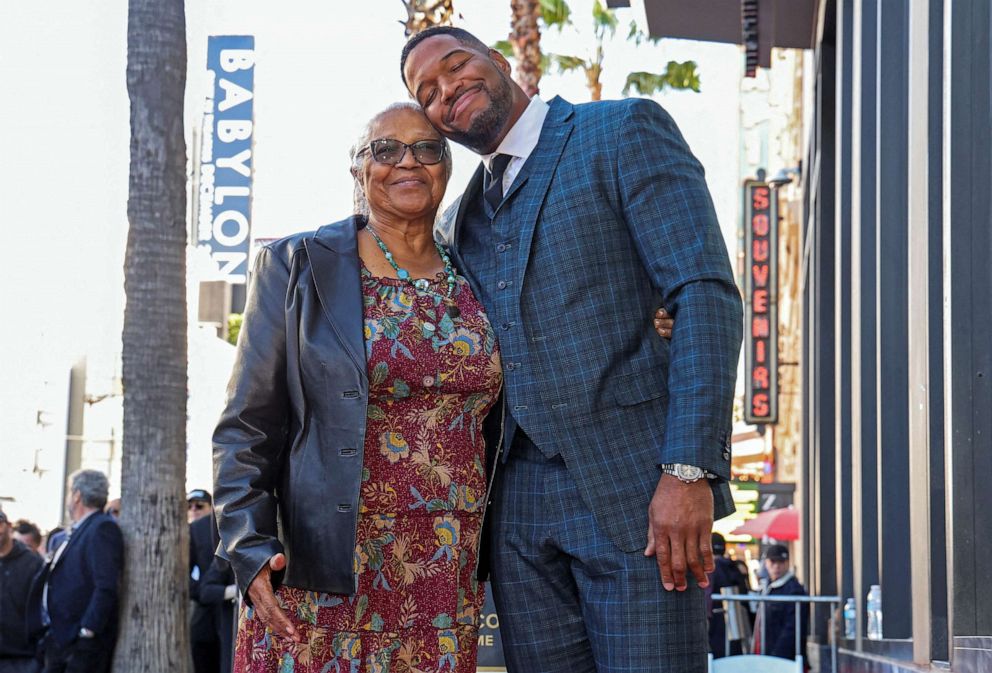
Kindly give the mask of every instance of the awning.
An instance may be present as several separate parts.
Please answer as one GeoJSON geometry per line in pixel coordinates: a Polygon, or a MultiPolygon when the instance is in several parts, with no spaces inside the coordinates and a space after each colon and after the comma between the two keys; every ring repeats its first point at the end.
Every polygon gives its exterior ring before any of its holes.
{"type": "Polygon", "coordinates": [[[771,67],[771,47],[792,48],[813,48],[815,38],[819,0],[606,0],[609,8],[631,7],[646,19],[647,27],[643,26],[652,37],[689,39],[739,44],[749,43],[760,67],[771,67]],[[752,27],[746,40],[743,18],[745,14],[753,15],[756,11],[758,24],[752,27]]]}

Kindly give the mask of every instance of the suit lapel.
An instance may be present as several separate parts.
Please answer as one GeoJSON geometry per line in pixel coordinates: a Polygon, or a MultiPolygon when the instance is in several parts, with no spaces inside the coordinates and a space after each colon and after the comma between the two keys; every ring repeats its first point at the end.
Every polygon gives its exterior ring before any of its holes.
{"type": "Polygon", "coordinates": [[[359,258],[357,248],[357,217],[352,218],[320,228],[312,239],[305,239],[304,244],[310,265],[318,298],[324,313],[334,332],[364,377],[367,369],[364,344],[364,315],[360,281],[359,258]]]}
{"type": "Polygon", "coordinates": [[[518,197],[519,201],[512,210],[520,234],[517,288],[521,289],[538,217],[566,142],[572,131],[572,105],[559,97],[555,97],[552,102],[538,143],[522,170],[507,194],[506,199],[511,198],[527,184],[527,189],[520,192],[518,197]]]}
{"type": "Polygon", "coordinates": [[[63,562],[70,549],[77,545],[87,527],[92,521],[94,517],[99,516],[99,512],[94,512],[88,516],[79,524],[78,528],[69,535],[68,541],[64,543],[64,548],[60,554],[53,558],[50,573],[55,571],[63,562]]]}

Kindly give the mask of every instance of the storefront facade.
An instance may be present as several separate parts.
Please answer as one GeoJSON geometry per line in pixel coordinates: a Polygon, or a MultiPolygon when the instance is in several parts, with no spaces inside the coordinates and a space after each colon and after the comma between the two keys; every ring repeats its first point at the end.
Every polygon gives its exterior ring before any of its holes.
{"type": "MultiPolygon", "coordinates": [[[[992,670],[992,479],[992,67],[992,14],[989,0],[714,0],[701,3],[614,0],[611,4],[641,8],[653,35],[739,42],[745,58],[763,68],[774,47],[803,47],[810,57],[804,75],[806,148],[801,169],[803,200],[799,286],[802,312],[800,477],[795,496],[804,516],[799,569],[811,593],[856,598],[858,636],[847,641],[839,628],[839,670],[851,673],[944,670],[965,673],[992,670]],[[883,638],[866,638],[865,602],[870,586],[882,586],[883,638]]],[[[815,664],[832,637],[825,609],[815,617],[809,653],[815,664]]]]}
{"type": "MultiPolygon", "coordinates": [[[[992,263],[990,60],[990,12],[988,0],[835,0],[820,7],[815,45],[814,114],[804,176],[806,199],[803,234],[804,434],[803,492],[806,576],[813,592],[854,597],[859,607],[857,639],[840,641],[839,671],[910,671],[922,665],[966,673],[992,670],[992,492],[984,487],[992,477],[992,263]],[[883,587],[883,640],[866,639],[865,597],[874,583],[883,587]]],[[[816,619],[814,642],[828,643],[826,613],[816,619]]]]}

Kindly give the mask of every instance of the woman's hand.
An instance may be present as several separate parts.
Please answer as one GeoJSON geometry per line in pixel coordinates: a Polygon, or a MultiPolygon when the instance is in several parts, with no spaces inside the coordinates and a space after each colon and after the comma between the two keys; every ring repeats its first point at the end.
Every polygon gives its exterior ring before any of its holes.
{"type": "Polygon", "coordinates": [[[297,642],[301,642],[300,636],[278,603],[272,588],[271,575],[273,571],[282,571],[286,565],[285,555],[280,553],[270,558],[268,563],[262,567],[249,586],[248,594],[254,606],[255,611],[265,625],[276,635],[297,642]]]}
{"type": "Polygon", "coordinates": [[[654,319],[654,325],[656,330],[661,337],[669,339],[671,338],[674,325],[674,320],[663,307],[657,310],[654,319]]]}

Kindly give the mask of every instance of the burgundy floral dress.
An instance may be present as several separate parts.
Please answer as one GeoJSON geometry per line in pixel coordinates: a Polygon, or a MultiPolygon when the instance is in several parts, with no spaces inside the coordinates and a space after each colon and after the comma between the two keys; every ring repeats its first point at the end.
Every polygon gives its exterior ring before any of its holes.
{"type": "Polygon", "coordinates": [[[502,381],[496,338],[484,311],[461,276],[453,296],[460,314],[450,318],[439,295],[448,291],[443,273],[431,282],[431,292],[418,291],[403,281],[372,276],[363,266],[364,325],[370,388],[355,562],[359,580],[358,593],[351,597],[282,586],[276,596],[300,634],[303,642],[293,645],[271,635],[250,608],[241,609],[233,670],[260,673],[475,673],[478,619],[484,597],[483,587],[474,579],[486,486],[483,420],[497,398],[502,381]]]}

